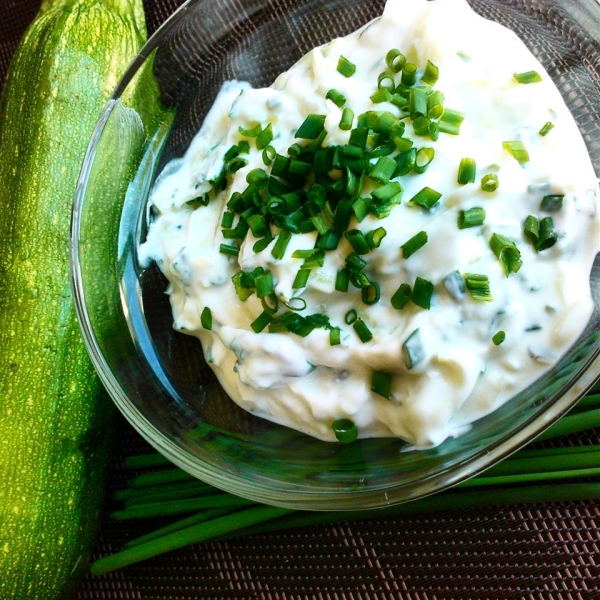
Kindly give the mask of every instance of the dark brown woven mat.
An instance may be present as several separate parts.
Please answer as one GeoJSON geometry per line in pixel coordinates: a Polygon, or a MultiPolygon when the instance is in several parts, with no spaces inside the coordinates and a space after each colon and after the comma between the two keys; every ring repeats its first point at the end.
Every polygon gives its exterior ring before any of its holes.
{"type": "MultiPolygon", "coordinates": [[[[80,589],[78,600],[142,599],[146,600],[262,598],[269,600],[311,600],[404,599],[408,600],[485,599],[577,599],[600,598],[600,502],[588,501],[477,509],[412,518],[382,519],[307,528],[280,533],[257,535],[234,541],[199,544],[99,578],[87,577],[80,589]]],[[[7,64],[21,34],[37,10],[41,0],[0,0],[0,84],[4,80],[7,64]]],[[[121,457],[150,448],[121,418],[119,444],[111,467],[110,488],[117,489],[126,478],[121,457]]],[[[120,549],[125,541],[146,531],[143,524],[114,523],[105,518],[96,551],[98,557],[120,549]]],[[[153,31],[183,0],[145,0],[149,26],[153,31]]],[[[600,442],[600,431],[572,438],[564,443],[600,442]]]]}

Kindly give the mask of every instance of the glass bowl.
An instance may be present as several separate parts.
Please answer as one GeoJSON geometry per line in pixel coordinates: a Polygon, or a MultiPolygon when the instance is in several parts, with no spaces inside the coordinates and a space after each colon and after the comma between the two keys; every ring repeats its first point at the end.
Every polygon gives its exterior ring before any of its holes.
{"type": "MultiPolygon", "coordinates": [[[[447,488],[478,473],[530,441],[576,403],[600,371],[600,261],[597,256],[591,278],[596,311],[583,334],[553,369],[489,416],[477,421],[469,432],[430,450],[409,451],[406,443],[397,439],[364,439],[347,445],[324,442],[250,415],[233,403],[224,393],[202,355],[198,340],[174,331],[165,280],[155,266],[143,270],[138,261],[137,246],[145,236],[146,201],[154,179],[169,160],[182,156],[225,79],[246,79],[256,86],[266,86],[312,47],[353,31],[382,12],[384,0],[189,0],[154,34],[124,76],[105,108],[91,140],[76,193],[72,229],[72,274],[76,306],[87,347],[101,378],[120,410],[144,438],[179,467],[216,487],[256,501],[295,509],[338,510],[380,507],[410,500],[447,488]]],[[[541,61],[561,91],[583,135],[596,171],[600,173],[600,6],[593,0],[470,0],[474,10],[513,29],[541,61]]]]}

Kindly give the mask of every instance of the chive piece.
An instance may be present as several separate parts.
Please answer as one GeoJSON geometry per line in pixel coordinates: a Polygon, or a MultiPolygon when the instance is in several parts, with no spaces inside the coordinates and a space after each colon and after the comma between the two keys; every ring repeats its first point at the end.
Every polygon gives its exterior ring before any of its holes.
{"type": "Polygon", "coordinates": [[[529,161],[529,155],[522,141],[518,140],[514,140],[512,141],[506,141],[502,143],[504,149],[508,151],[519,163],[523,164],[529,161]]]}
{"type": "Polygon", "coordinates": [[[272,256],[277,260],[282,259],[284,255],[292,235],[292,233],[288,231],[282,230],[279,234],[271,251],[272,256]]]}
{"type": "Polygon", "coordinates": [[[381,184],[387,184],[392,177],[396,169],[396,161],[388,156],[381,156],[373,167],[369,173],[369,178],[381,184]]]}
{"type": "Polygon", "coordinates": [[[289,309],[293,311],[302,311],[306,309],[307,303],[303,298],[299,297],[292,297],[288,302],[284,302],[285,306],[289,309]]]}
{"type": "Polygon", "coordinates": [[[378,89],[386,89],[391,92],[395,87],[395,83],[393,75],[388,72],[383,72],[378,75],[378,89]]]}
{"type": "Polygon", "coordinates": [[[553,221],[551,217],[545,217],[540,221],[539,230],[539,239],[535,246],[537,251],[540,252],[553,246],[557,240],[557,235],[554,230],[553,221]]]}
{"type": "Polygon", "coordinates": [[[423,147],[418,150],[416,154],[414,167],[413,168],[416,173],[421,174],[425,172],[429,166],[435,156],[435,152],[433,148],[427,147],[423,147]]]}
{"type": "Polygon", "coordinates": [[[325,115],[313,114],[309,114],[299,128],[296,133],[295,137],[297,138],[313,140],[318,138],[321,133],[324,129],[324,125],[326,117],[325,115]]]}
{"type": "MultiPolygon", "coordinates": [[[[401,153],[405,153],[409,151],[413,147],[414,143],[413,141],[407,138],[402,137],[401,135],[396,134],[392,136],[392,140],[397,150],[401,153]]],[[[396,157],[396,162],[398,163],[398,157],[396,157]]],[[[401,174],[403,173],[397,173],[394,175],[401,174]]]]}
{"type": "Polygon", "coordinates": [[[391,391],[392,375],[383,371],[373,370],[372,374],[371,383],[371,391],[389,400],[391,396],[391,391]]]}
{"type": "Polygon", "coordinates": [[[493,192],[497,190],[499,183],[497,174],[493,173],[488,173],[482,177],[481,182],[481,190],[488,192],[493,192]]]}
{"type": "Polygon", "coordinates": [[[373,337],[373,335],[369,328],[366,324],[361,318],[357,318],[352,324],[353,327],[359,338],[361,342],[366,343],[370,341],[373,337]]]}
{"type": "Polygon", "coordinates": [[[229,211],[227,211],[223,213],[223,214],[221,222],[221,227],[224,228],[231,228],[233,224],[234,218],[234,213],[229,211]]]}
{"type": "Polygon", "coordinates": [[[273,162],[271,169],[271,175],[278,177],[285,177],[290,163],[290,158],[279,154],[277,154],[273,162]]]}
{"type": "Polygon", "coordinates": [[[464,113],[451,109],[445,109],[438,123],[440,132],[456,135],[460,134],[460,127],[465,117],[464,113]]]}
{"type": "Polygon", "coordinates": [[[535,245],[539,238],[539,220],[534,215],[529,215],[526,219],[524,225],[524,235],[535,245]]]}
{"type": "Polygon", "coordinates": [[[395,158],[397,166],[394,175],[395,178],[400,175],[404,175],[409,173],[414,167],[416,159],[416,149],[411,147],[406,150],[402,152],[395,158]]]}
{"type": "Polygon", "coordinates": [[[474,159],[470,158],[462,158],[459,165],[457,180],[458,183],[463,185],[469,183],[473,183],[476,178],[476,163],[474,159]]]}
{"type": "Polygon", "coordinates": [[[414,304],[424,309],[429,310],[431,306],[431,300],[434,288],[433,283],[420,277],[417,277],[414,284],[411,299],[414,304]]]}
{"type": "Polygon", "coordinates": [[[267,145],[264,149],[262,153],[262,159],[265,166],[270,166],[272,165],[277,153],[275,149],[272,145],[267,145]]]}
{"type": "Polygon", "coordinates": [[[274,292],[274,285],[271,271],[268,270],[255,277],[256,294],[258,298],[264,298],[274,292]]]}
{"type": "Polygon", "coordinates": [[[252,128],[246,128],[242,126],[241,125],[238,129],[240,134],[246,137],[256,137],[261,133],[262,129],[261,125],[259,124],[258,124],[252,128]]]}
{"type": "Polygon", "coordinates": [[[516,274],[522,265],[522,262],[520,258],[521,254],[516,245],[507,237],[501,234],[494,233],[491,238],[489,243],[492,250],[503,266],[505,274],[508,277],[511,272],[516,274]]]}
{"type": "Polygon", "coordinates": [[[339,58],[337,66],[337,71],[345,77],[348,78],[354,74],[356,70],[356,65],[355,65],[343,56],[341,55],[339,58]]]}
{"type": "Polygon", "coordinates": [[[477,226],[482,225],[486,217],[486,213],[484,209],[480,207],[474,207],[469,209],[460,211],[458,217],[458,228],[463,229],[477,226]]]}
{"type": "Polygon", "coordinates": [[[554,194],[550,195],[543,196],[540,206],[541,210],[545,212],[557,212],[561,210],[563,202],[564,196],[565,195],[554,194]]]}
{"type": "Polygon", "coordinates": [[[408,108],[411,120],[414,120],[420,117],[427,116],[428,111],[427,106],[427,95],[423,88],[414,88],[410,90],[408,98],[408,108]]]}
{"type": "Polygon", "coordinates": [[[359,223],[365,218],[369,211],[370,204],[369,199],[363,198],[358,198],[352,205],[352,210],[356,218],[359,223]]]}
{"type": "Polygon", "coordinates": [[[212,315],[211,311],[209,307],[205,307],[202,312],[201,315],[201,324],[204,329],[208,330],[212,330],[212,315]]]}
{"type": "Polygon", "coordinates": [[[357,312],[355,309],[351,309],[351,310],[347,312],[344,318],[345,323],[349,325],[354,323],[357,319],[358,317],[357,312]]]}
{"type": "Polygon", "coordinates": [[[366,239],[368,244],[371,249],[379,248],[382,240],[387,235],[387,231],[382,227],[377,228],[377,229],[370,231],[366,234],[366,239]]]}
{"type": "Polygon", "coordinates": [[[252,330],[256,333],[260,333],[273,321],[273,317],[271,313],[265,310],[251,323],[252,330]]]}
{"type": "Polygon", "coordinates": [[[261,302],[263,309],[271,314],[275,314],[279,307],[279,300],[276,294],[274,292],[263,298],[261,298],[261,302]]]}
{"type": "Polygon", "coordinates": [[[473,300],[487,302],[494,301],[490,289],[488,276],[481,274],[465,273],[465,285],[473,300]]]}
{"type": "Polygon", "coordinates": [[[342,292],[347,292],[349,285],[349,272],[348,268],[338,269],[335,282],[335,290],[342,292]]]}
{"type": "Polygon", "coordinates": [[[464,278],[457,269],[446,276],[442,281],[445,288],[454,300],[461,301],[466,297],[466,290],[464,278]]]}
{"type": "Polygon", "coordinates": [[[345,231],[344,236],[356,254],[367,254],[371,249],[371,248],[363,234],[360,230],[356,229],[345,231]]]}
{"type": "Polygon", "coordinates": [[[256,138],[256,146],[257,150],[262,150],[268,146],[273,139],[272,125],[269,123],[266,128],[264,128],[256,138]]]}
{"type": "Polygon", "coordinates": [[[368,136],[368,129],[364,127],[355,127],[351,132],[349,140],[349,144],[356,146],[364,150],[367,142],[368,136]]]}
{"type": "Polygon", "coordinates": [[[420,191],[408,201],[408,205],[417,205],[429,210],[435,205],[437,204],[442,195],[442,194],[428,187],[425,187],[420,191]]]}
{"type": "Polygon", "coordinates": [[[386,53],[385,61],[388,67],[392,72],[397,73],[401,71],[406,62],[405,56],[397,49],[392,49],[386,53]]]}
{"type": "Polygon", "coordinates": [[[341,342],[341,329],[338,327],[333,327],[329,329],[329,337],[330,345],[332,346],[339,345],[341,342]]]}
{"type": "Polygon", "coordinates": [[[346,263],[351,270],[357,271],[361,271],[366,266],[367,262],[363,259],[356,253],[352,253],[346,257],[346,263]]]}
{"type": "Polygon", "coordinates": [[[385,102],[391,102],[392,98],[392,95],[390,91],[387,87],[384,87],[379,89],[370,96],[370,99],[373,104],[377,104],[385,102]]]}
{"type": "Polygon", "coordinates": [[[393,308],[397,310],[401,310],[407,304],[411,297],[412,292],[409,284],[403,283],[398,289],[391,297],[391,304],[393,308]]]}
{"type": "Polygon", "coordinates": [[[421,76],[421,81],[433,87],[437,81],[439,76],[439,70],[437,66],[436,66],[428,60],[425,70],[422,77],[421,76]]]}
{"type": "Polygon", "coordinates": [[[331,100],[334,104],[340,108],[344,105],[346,101],[346,97],[340,92],[334,89],[330,89],[326,95],[326,99],[331,100]]]}
{"type": "Polygon", "coordinates": [[[271,242],[272,241],[272,237],[265,237],[258,240],[254,243],[252,248],[254,253],[259,253],[263,251],[271,242]]]}
{"type": "Polygon", "coordinates": [[[362,289],[371,285],[370,281],[364,273],[363,271],[350,269],[349,274],[350,283],[355,287],[362,290],[362,289]]]}
{"type": "Polygon", "coordinates": [[[343,109],[341,119],[339,125],[340,129],[347,131],[351,130],[354,118],[354,113],[351,109],[347,107],[343,109]]]}
{"type": "Polygon", "coordinates": [[[429,124],[428,131],[429,135],[432,140],[433,141],[437,141],[439,138],[439,131],[440,133],[438,122],[437,124],[434,120],[429,124]]]}
{"type": "Polygon", "coordinates": [[[364,304],[369,305],[373,305],[377,303],[380,299],[380,287],[375,281],[371,281],[369,286],[361,288],[361,297],[364,304]]]}
{"type": "Polygon", "coordinates": [[[311,269],[307,268],[301,267],[298,271],[295,277],[294,281],[292,285],[292,289],[300,289],[306,287],[311,271],[311,269]]]}
{"type": "Polygon", "coordinates": [[[541,76],[535,71],[527,71],[529,72],[515,73],[514,72],[513,76],[517,81],[518,83],[523,84],[527,84],[537,82],[541,82],[542,80],[541,76]]]}
{"type": "Polygon", "coordinates": [[[500,330],[492,337],[492,341],[494,345],[498,346],[504,342],[506,337],[506,333],[504,331],[500,330]]]}
{"type": "Polygon", "coordinates": [[[222,253],[231,256],[238,256],[240,251],[239,247],[229,245],[225,244],[220,244],[220,248],[219,249],[220,253],[222,253]]]}
{"type": "Polygon", "coordinates": [[[331,426],[338,441],[342,443],[350,443],[354,441],[358,438],[358,431],[353,421],[344,418],[342,419],[336,419],[331,426]]]}
{"type": "Polygon", "coordinates": [[[372,192],[372,197],[382,202],[400,203],[400,201],[403,190],[402,186],[398,182],[392,181],[380,187],[372,192]]]}
{"type": "Polygon", "coordinates": [[[246,285],[246,282],[244,281],[246,274],[244,271],[240,271],[232,276],[232,282],[234,286],[235,291],[240,300],[244,301],[251,296],[253,292],[252,288],[254,284],[251,277],[250,285],[246,285]]]}
{"type": "Polygon", "coordinates": [[[433,119],[439,119],[443,115],[444,109],[444,94],[440,91],[436,90],[427,96],[427,116],[433,119]]]}
{"type": "Polygon", "coordinates": [[[407,62],[402,66],[401,73],[401,83],[407,86],[412,86],[416,81],[417,70],[417,66],[412,63],[407,62]]]}
{"type": "Polygon", "coordinates": [[[554,124],[552,122],[548,121],[542,127],[539,132],[540,136],[544,137],[554,128],[554,124]]]}
{"type": "Polygon", "coordinates": [[[430,131],[431,121],[429,117],[421,116],[412,121],[413,129],[415,135],[423,136],[428,135],[430,131]]]}
{"type": "Polygon", "coordinates": [[[424,360],[426,356],[419,329],[414,330],[402,345],[402,352],[405,365],[408,370],[412,369],[419,365],[424,360]]]}
{"type": "Polygon", "coordinates": [[[420,231],[401,246],[404,258],[407,259],[413,254],[427,243],[428,239],[427,231],[420,231]]]}

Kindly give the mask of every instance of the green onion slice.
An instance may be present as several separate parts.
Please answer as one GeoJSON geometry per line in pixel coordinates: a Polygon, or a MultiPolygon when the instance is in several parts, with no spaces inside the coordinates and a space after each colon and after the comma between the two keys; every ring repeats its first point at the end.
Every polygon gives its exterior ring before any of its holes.
{"type": "Polygon", "coordinates": [[[426,231],[420,231],[401,246],[404,258],[407,259],[418,250],[424,246],[428,240],[428,236],[426,231]]]}
{"type": "Polygon", "coordinates": [[[439,75],[439,70],[437,66],[436,66],[428,60],[425,70],[421,78],[422,82],[430,86],[434,86],[438,79],[439,75]]]}
{"type": "Polygon", "coordinates": [[[441,198],[442,194],[428,187],[425,187],[420,191],[408,201],[408,205],[417,205],[429,210],[438,203],[439,199],[441,198]]]}
{"type": "Polygon", "coordinates": [[[429,310],[431,306],[431,300],[434,288],[433,283],[420,277],[417,277],[414,284],[411,299],[414,304],[424,309],[429,310]]]}
{"type": "Polygon", "coordinates": [[[326,95],[326,99],[330,100],[337,106],[341,108],[346,102],[346,97],[340,92],[334,89],[330,89],[326,95]]]}
{"type": "Polygon", "coordinates": [[[414,167],[413,168],[416,173],[421,174],[425,172],[434,158],[435,152],[433,148],[429,147],[423,147],[418,150],[416,154],[414,167]]]}
{"type": "Polygon", "coordinates": [[[537,82],[541,82],[542,80],[541,76],[535,71],[528,71],[526,72],[518,73],[514,73],[513,76],[517,81],[518,83],[523,84],[527,84],[537,82]]]}
{"type": "Polygon", "coordinates": [[[493,192],[497,190],[499,183],[497,174],[493,173],[488,173],[482,177],[481,182],[481,190],[488,192],[493,192]]]}
{"type": "Polygon", "coordinates": [[[539,239],[535,246],[537,251],[540,252],[553,246],[557,240],[557,235],[554,229],[552,217],[545,217],[540,221],[539,232],[539,239]]]}
{"type": "Polygon", "coordinates": [[[206,330],[211,330],[212,328],[212,315],[211,311],[209,307],[205,307],[202,312],[201,315],[201,323],[202,327],[206,330]]]}
{"type": "Polygon", "coordinates": [[[349,325],[354,323],[357,320],[358,316],[357,312],[355,309],[351,309],[351,310],[347,312],[344,318],[345,323],[349,325]]]}
{"type": "Polygon", "coordinates": [[[364,343],[368,342],[374,337],[371,331],[364,321],[360,318],[357,318],[352,324],[352,325],[360,340],[364,343]]]}
{"type": "Polygon", "coordinates": [[[297,138],[313,140],[317,139],[324,129],[324,126],[326,115],[313,114],[309,114],[299,128],[296,133],[295,137],[297,138]]]}
{"type": "Polygon", "coordinates": [[[471,158],[462,158],[459,165],[457,180],[458,183],[463,185],[469,183],[473,183],[476,178],[476,161],[471,158]]]}
{"type": "Polygon", "coordinates": [[[344,418],[342,419],[336,419],[332,424],[332,429],[337,440],[342,443],[350,443],[354,441],[358,438],[358,431],[353,421],[344,418]]]}
{"type": "Polygon", "coordinates": [[[480,207],[474,207],[469,209],[460,211],[458,217],[458,228],[463,229],[482,225],[486,217],[486,213],[484,209],[480,207]]]}
{"type": "Polygon", "coordinates": [[[373,370],[372,374],[371,383],[371,391],[387,399],[390,399],[391,393],[392,375],[383,371],[373,370]]]}
{"type": "Polygon", "coordinates": [[[504,342],[506,337],[506,333],[504,331],[500,330],[492,337],[492,342],[497,346],[498,346],[504,342]]]}
{"type": "Polygon", "coordinates": [[[356,65],[351,62],[342,55],[339,58],[337,66],[337,71],[345,77],[348,78],[354,74],[356,70],[356,65]]]}
{"type": "Polygon", "coordinates": [[[393,308],[397,310],[401,310],[407,304],[411,297],[412,292],[411,288],[409,284],[403,283],[396,292],[392,295],[391,300],[391,304],[393,308]]]}
{"type": "Polygon", "coordinates": [[[361,297],[364,304],[369,305],[373,305],[377,303],[380,299],[380,287],[375,281],[371,281],[369,286],[361,288],[361,297]]]}
{"type": "Polygon", "coordinates": [[[273,317],[271,313],[265,310],[251,323],[252,330],[256,333],[260,333],[273,321],[273,317]]]}
{"type": "Polygon", "coordinates": [[[385,61],[388,67],[392,72],[397,73],[401,71],[403,66],[407,62],[405,56],[397,49],[392,49],[386,53],[385,61]]]}
{"type": "Polygon", "coordinates": [[[564,196],[565,195],[554,194],[550,195],[543,196],[540,206],[541,210],[545,212],[557,212],[561,210],[563,202],[564,196]]]}
{"type": "Polygon", "coordinates": [[[482,274],[465,273],[465,285],[474,301],[480,301],[489,302],[494,300],[490,290],[489,280],[487,276],[482,274]]]}
{"type": "Polygon", "coordinates": [[[491,238],[489,243],[492,250],[501,263],[503,267],[506,276],[508,277],[510,273],[516,273],[522,265],[521,254],[516,245],[507,237],[501,234],[494,233],[491,238]]]}
{"type": "Polygon", "coordinates": [[[539,238],[539,220],[534,215],[530,215],[526,218],[523,229],[525,236],[535,245],[539,238]]]}
{"type": "Polygon", "coordinates": [[[543,137],[544,137],[554,128],[554,124],[552,122],[548,121],[542,127],[539,131],[539,135],[543,137]]]}
{"type": "Polygon", "coordinates": [[[523,164],[529,161],[529,154],[522,141],[518,140],[514,140],[512,141],[506,141],[502,143],[504,149],[508,151],[519,163],[523,164]]]}
{"type": "Polygon", "coordinates": [[[343,109],[341,119],[339,125],[340,129],[347,131],[351,130],[354,118],[354,112],[349,108],[347,107],[343,109]]]}
{"type": "Polygon", "coordinates": [[[246,137],[256,137],[261,133],[262,129],[261,125],[257,123],[257,125],[251,128],[246,128],[242,126],[241,125],[238,129],[240,133],[240,134],[246,137]]]}

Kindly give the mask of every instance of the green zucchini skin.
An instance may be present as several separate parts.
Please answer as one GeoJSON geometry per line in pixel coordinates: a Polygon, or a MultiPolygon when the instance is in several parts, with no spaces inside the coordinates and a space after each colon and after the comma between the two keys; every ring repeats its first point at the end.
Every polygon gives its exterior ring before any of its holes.
{"type": "Polygon", "coordinates": [[[75,317],[70,285],[68,248],[71,208],[79,170],[96,121],[110,93],[146,38],[141,0],[44,0],[40,12],[22,39],[11,65],[0,102],[0,600],[49,600],[70,598],[88,565],[95,538],[104,491],[113,408],[88,358],[75,317]]]}

